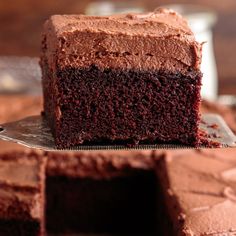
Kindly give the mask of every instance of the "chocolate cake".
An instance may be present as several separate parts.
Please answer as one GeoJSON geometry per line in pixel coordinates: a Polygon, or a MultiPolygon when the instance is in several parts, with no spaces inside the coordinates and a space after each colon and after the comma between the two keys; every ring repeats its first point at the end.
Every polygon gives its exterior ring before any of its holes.
{"type": "Polygon", "coordinates": [[[235,163],[235,150],[222,150],[194,151],[190,150],[174,151],[166,153],[163,158],[158,158],[156,170],[159,183],[161,184],[167,211],[170,219],[170,223],[167,227],[173,231],[170,235],[189,236],[196,236],[207,235],[211,236],[226,235],[236,235],[236,219],[235,170],[235,163]]]}
{"type": "MultiPolygon", "coordinates": [[[[7,230],[26,230],[32,235],[30,230],[37,232],[43,228],[44,222],[43,217],[37,218],[31,210],[35,202],[27,201],[41,190],[33,185],[19,184],[20,180],[19,175],[4,176],[2,169],[11,164],[19,170],[25,165],[32,170],[39,164],[43,166],[44,162],[41,158],[47,156],[46,176],[45,215],[46,230],[53,235],[82,234],[90,233],[94,234],[123,235],[189,235],[193,236],[208,235],[235,235],[235,198],[234,194],[235,184],[234,171],[236,162],[234,149],[210,150],[184,150],[163,152],[139,151],[128,151],[116,152],[112,151],[70,152],[34,153],[28,149],[16,144],[0,141],[0,235],[4,235],[2,232],[7,222],[7,226],[15,224],[7,230]],[[24,223],[18,222],[19,218],[13,220],[8,217],[7,221],[3,221],[3,209],[9,202],[9,198],[3,198],[2,191],[2,183],[7,180],[12,177],[12,182],[7,182],[9,191],[20,193],[25,202],[17,202],[9,213],[20,215],[25,206],[29,206],[28,211],[24,211],[24,223]],[[11,189],[14,182],[17,188],[11,189]]],[[[29,115],[37,114],[41,109],[40,98],[35,98],[34,102],[24,96],[20,98],[0,96],[0,110],[5,110],[13,101],[19,118],[29,115]]],[[[235,113],[231,108],[217,105],[213,103],[203,102],[201,110],[204,112],[215,111],[222,114],[231,128],[235,127],[235,113]]],[[[14,120],[14,108],[9,115],[0,113],[0,122],[14,120]]],[[[15,235],[28,235],[21,231],[16,231],[15,235]]],[[[4,173],[17,173],[13,169],[4,173]]],[[[29,171],[22,172],[29,178],[29,171]]],[[[6,236],[15,234],[7,232],[6,236]]]]}
{"type": "Polygon", "coordinates": [[[137,144],[141,142],[178,142],[195,146],[199,144],[198,128],[201,79],[202,75],[200,71],[201,51],[201,45],[195,39],[185,20],[175,12],[164,9],[160,9],[147,14],[127,14],[101,17],[95,16],[73,15],[54,15],[45,23],[43,35],[41,62],[45,117],[49,124],[55,139],[56,147],[61,148],[70,147],[78,144],[99,143],[114,143],[137,144]]]}
{"type": "Polygon", "coordinates": [[[38,155],[36,152],[14,152],[0,155],[0,236],[43,236],[45,232],[44,229],[44,189],[45,163],[46,159],[42,154],[38,155]]]}

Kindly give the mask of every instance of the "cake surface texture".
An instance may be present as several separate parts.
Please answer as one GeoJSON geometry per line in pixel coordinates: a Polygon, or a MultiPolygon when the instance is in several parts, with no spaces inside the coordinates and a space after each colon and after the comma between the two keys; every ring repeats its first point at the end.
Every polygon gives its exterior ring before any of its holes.
{"type": "Polygon", "coordinates": [[[222,150],[205,150],[195,151],[191,150],[171,151],[167,152],[164,157],[159,159],[156,171],[160,183],[162,187],[166,208],[170,221],[168,228],[172,231],[170,235],[187,236],[200,236],[207,235],[211,236],[236,235],[236,200],[235,189],[236,185],[235,176],[236,171],[235,166],[235,151],[230,149],[222,150]]]}
{"type": "Polygon", "coordinates": [[[29,151],[1,153],[0,158],[0,235],[5,236],[43,236],[45,232],[44,229],[44,189],[45,169],[46,159],[42,153],[40,154],[27,150],[29,151]]]}
{"type": "Polygon", "coordinates": [[[120,143],[137,144],[141,142],[178,142],[197,146],[199,142],[198,129],[201,79],[202,75],[200,71],[201,55],[201,45],[195,39],[185,20],[175,12],[163,9],[159,9],[151,13],[143,14],[126,14],[102,17],[78,15],[56,15],[47,20],[44,27],[41,58],[40,62],[43,74],[42,78],[44,97],[44,108],[45,116],[50,126],[55,139],[56,146],[60,148],[70,147],[78,144],[97,143],[120,143]]]}

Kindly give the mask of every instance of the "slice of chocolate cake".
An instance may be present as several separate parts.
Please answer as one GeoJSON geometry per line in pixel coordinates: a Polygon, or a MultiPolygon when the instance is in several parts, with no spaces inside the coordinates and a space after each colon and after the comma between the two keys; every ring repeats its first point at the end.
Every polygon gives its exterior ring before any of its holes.
{"type": "Polygon", "coordinates": [[[45,116],[50,126],[55,139],[56,147],[63,148],[79,144],[94,143],[122,143],[157,142],[178,142],[196,146],[199,141],[198,127],[201,78],[200,66],[201,56],[201,45],[195,39],[185,20],[181,16],[170,10],[159,9],[154,12],[146,14],[131,14],[100,17],[96,16],[72,15],[54,15],[45,23],[43,36],[41,61],[45,116]]]}
{"type": "Polygon", "coordinates": [[[45,164],[46,160],[42,153],[40,155],[34,152],[14,152],[2,154],[0,156],[0,236],[43,236],[45,232],[44,229],[44,190],[45,168],[45,164]]]}
{"type": "Polygon", "coordinates": [[[170,218],[170,223],[168,226],[173,232],[169,235],[188,236],[200,236],[207,235],[211,236],[236,235],[236,194],[235,190],[236,186],[236,171],[235,167],[236,163],[235,159],[236,155],[233,150],[218,150],[196,151],[183,151],[178,151],[168,152],[163,158],[159,158],[156,171],[158,180],[162,187],[167,212],[170,218]]]}

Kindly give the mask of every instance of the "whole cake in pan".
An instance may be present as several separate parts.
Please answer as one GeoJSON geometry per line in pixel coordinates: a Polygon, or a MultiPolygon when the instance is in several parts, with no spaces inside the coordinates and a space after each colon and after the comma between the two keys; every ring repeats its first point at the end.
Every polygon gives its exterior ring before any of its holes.
{"type": "Polygon", "coordinates": [[[198,129],[200,117],[199,112],[201,80],[202,76],[200,69],[202,45],[197,42],[186,21],[180,15],[170,10],[158,9],[153,12],[145,14],[125,14],[99,17],[95,16],[73,15],[55,15],[45,22],[43,35],[41,59],[40,63],[43,74],[42,78],[44,98],[44,110],[46,119],[50,126],[55,139],[56,146],[60,148],[70,147],[75,145],[93,143],[105,144],[114,143],[137,144],[141,142],[174,142],[197,146],[200,141],[198,129]]]}
{"type": "MultiPolygon", "coordinates": [[[[162,152],[142,151],[128,151],[116,152],[112,151],[68,152],[35,153],[19,145],[1,141],[0,149],[0,235],[8,236],[17,235],[39,235],[43,230],[45,220],[47,233],[64,235],[91,233],[96,234],[123,235],[165,235],[196,236],[207,235],[211,236],[226,235],[235,235],[236,220],[235,215],[235,149],[207,150],[186,150],[162,152]],[[43,195],[44,182],[46,186],[45,202],[43,195]],[[46,213],[44,218],[41,210],[44,205],[46,213]],[[45,155],[47,159],[46,172],[44,174],[45,161],[45,155]],[[4,214],[8,207],[8,214],[4,214]]],[[[0,110],[5,111],[11,102],[15,104],[14,109],[20,118],[26,115],[37,114],[41,109],[40,98],[9,96],[0,96],[0,110]]],[[[202,105],[202,111],[216,111],[222,114],[231,128],[235,127],[235,110],[204,101],[202,105]]],[[[16,115],[12,109],[10,116],[8,113],[0,114],[0,121],[11,121],[16,115]]]]}

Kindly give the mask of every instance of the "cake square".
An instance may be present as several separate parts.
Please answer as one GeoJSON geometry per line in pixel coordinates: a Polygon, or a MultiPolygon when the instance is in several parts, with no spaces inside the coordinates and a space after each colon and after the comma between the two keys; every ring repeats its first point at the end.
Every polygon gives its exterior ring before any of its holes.
{"type": "Polygon", "coordinates": [[[40,63],[42,70],[42,79],[44,98],[44,112],[55,139],[55,144],[59,149],[81,144],[96,143],[120,143],[137,144],[141,142],[177,142],[197,146],[199,142],[199,132],[198,128],[200,116],[199,111],[201,79],[202,75],[200,71],[201,53],[202,46],[195,39],[185,20],[178,14],[170,10],[159,9],[154,12],[145,14],[126,14],[110,16],[58,15],[53,16],[45,23],[42,44],[42,51],[40,63]]]}
{"type": "MultiPolygon", "coordinates": [[[[167,227],[170,231],[170,235],[190,236],[210,235],[208,236],[219,235],[236,235],[236,206],[235,202],[236,198],[235,189],[236,185],[235,176],[236,171],[235,166],[236,163],[234,150],[212,150],[203,150],[195,151],[191,150],[171,151],[167,152],[164,156],[157,155],[157,164],[156,173],[161,186],[167,213],[169,220],[167,227]]],[[[168,221],[164,220],[163,225],[168,221]]]]}
{"type": "Polygon", "coordinates": [[[22,235],[27,236],[43,236],[45,232],[44,229],[44,190],[45,168],[46,160],[43,154],[38,155],[36,152],[28,151],[16,152],[3,153],[0,156],[0,235],[9,236],[17,236],[22,235]]]}

